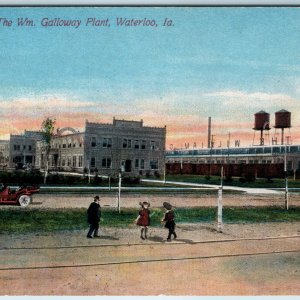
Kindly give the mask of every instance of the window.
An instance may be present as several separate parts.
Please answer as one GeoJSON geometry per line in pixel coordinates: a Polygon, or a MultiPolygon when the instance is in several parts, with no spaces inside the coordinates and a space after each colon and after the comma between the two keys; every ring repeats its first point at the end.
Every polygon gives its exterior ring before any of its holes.
{"type": "Polygon", "coordinates": [[[66,148],[66,144],[63,144],[63,148],[66,148]]]}
{"type": "Polygon", "coordinates": [[[78,158],[78,166],[81,167],[83,166],[83,158],[84,157],[80,156],[78,158]]]}
{"type": "Polygon", "coordinates": [[[127,148],[127,139],[123,139],[123,148],[127,148]]]}
{"type": "Polygon", "coordinates": [[[132,147],[132,143],[131,139],[128,139],[128,148],[131,148],[132,147]]]}
{"type": "Polygon", "coordinates": [[[73,159],[72,166],[75,167],[76,167],[77,160],[75,155],[74,157],[73,155],[73,159]]]}
{"type": "Polygon", "coordinates": [[[150,145],[150,149],[153,150],[155,150],[155,141],[151,141],[150,145]]]}
{"type": "Polygon", "coordinates": [[[135,159],[135,168],[139,168],[139,159],[135,159]]]}
{"type": "Polygon", "coordinates": [[[72,144],[70,142],[68,145],[68,148],[71,148],[72,146],[72,144]]]}
{"type": "Polygon", "coordinates": [[[63,156],[61,163],[62,166],[65,166],[66,164],[65,156],[64,158],[63,156]]]}
{"type": "Polygon", "coordinates": [[[91,140],[91,147],[96,147],[96,137],[92,137],[91,140]]]}
{"type": "Polygon", "coordinates": [[[111,168],[111,158],[109,157],[106,157],[102,158],[102,168],[111,168]]]}
{"type": "Polygon", "coordinates": [[[146,149],[146,142],[147,141],[143,140],[141,142],[141,149],[146,149]]]}
{"type": "Polygon", "coordinates": [[[90,167],[94,168],[96,165],[96,161],[95,157],[92,157],[90,161],[90,167]]]}
{"type": "Polygon", "coordinates": [[[71,164],[71,157],[68,157],[67,160],[67,166],[69,166],[70,168],[71,164]]]}
{"type": "Polygon", "coordinates": [[[134,147],[135,149],[139,149],[140,148],[139,141],[140,140],[135,140],[134,147]]]}
{"type": "Polygon", "coordinates": [[[144,169],[144,159],[141,159],[140,165],[140,169],[144,169]]]}
{"type": "Polygon", "coordinates": [[[103,142],[102,147],[105,148],[110,148],[112,145],[112,139],[110,138],[103,138],[103,142]]]}
{"type": "Polygon", "coordinates": [[[151,160],[150,163],[150,169],[153,170],[157,170],[158,168],[158,161],[156,160],[151,160]]]}
{"type": "Polygon", "coordinates": [[[23,145],[23,150],[27,149],[26,148],[26,145],[23,145]]]}

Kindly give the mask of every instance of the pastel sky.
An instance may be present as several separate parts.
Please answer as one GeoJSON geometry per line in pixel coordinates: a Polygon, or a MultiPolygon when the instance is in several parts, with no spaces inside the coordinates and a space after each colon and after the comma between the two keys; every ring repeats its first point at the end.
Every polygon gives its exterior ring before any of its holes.
{"type": "MultiPolygon", "coordinates": [[[[184,147],[185,143],[197,143],[198,147],[207,146],[207,128],[208,116],[212,117],[212,131],[217,146],[225,146],[229,131],[232,143],[239,138],[243,147],[258,141],[259,134],[252,131],[255,113],[263,109],[270,114],[271,126],[274,126],[274,113],[282,108],[292,112],[292,129],[285,132],[292,137],[292,143],[300,143],[300,8],[259,8],[149,7],[47,8],[9,8],[1,7],[0,16],[14,22],[10,28],[0,23],[0,139],[8,138],[10,133],[20,133],[25,129],[39,129],[43,119],[48,116],[56,118],[58,127],[69,126],[83,130],[86,119],[95,122],[112,122],[113,117],[131,120],[143,120],[146,126],[167,126],[167,146],[184,147]],[[124,27],[116,25],[116,18],[156,20],[158,27],[124,27]],[[81,20],[82,24],[77,29],[73,27],[41,26],[42,18],[70,20],[81,20]],[[109,19],[110,27],[85,26],[86,18],[109,19]],[[22,27],[17,25],[18,18],[27,18],[34,20],[35,26],[22,27]],[[173,26],[161,26],[166,18],[173,20],[173,26]]],[[[269,133],[269,139],[277,132],[273,128],[269,133]]]]}

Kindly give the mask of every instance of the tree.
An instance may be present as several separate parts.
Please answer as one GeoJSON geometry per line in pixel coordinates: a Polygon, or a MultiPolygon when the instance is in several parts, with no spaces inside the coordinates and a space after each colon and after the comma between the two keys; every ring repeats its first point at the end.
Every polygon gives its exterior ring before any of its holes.
{"type": "Polygon", "coordinates": [[[48,174],[49,166],[49,162],[51,146],[51,142],[54,135],[54,126],[56,122],[56,120],[48,117],[42,123],[41,129],[42,131],[43,136],[43,140],[45,144],[44,148],[45,158],[45,166],[44,179],[44,183],[46,183],[48,174]]]}

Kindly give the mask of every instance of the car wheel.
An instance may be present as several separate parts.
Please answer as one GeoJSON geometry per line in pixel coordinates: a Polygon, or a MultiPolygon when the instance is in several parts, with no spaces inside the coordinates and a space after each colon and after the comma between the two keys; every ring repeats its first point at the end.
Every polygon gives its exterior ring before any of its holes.
{"type": "Polygon", "coordinates": [[[31,197],[27,195],[21,195],[18,200],[20,205],[20,206],[25,207],[29,205],[31,201],[31,197]]]}

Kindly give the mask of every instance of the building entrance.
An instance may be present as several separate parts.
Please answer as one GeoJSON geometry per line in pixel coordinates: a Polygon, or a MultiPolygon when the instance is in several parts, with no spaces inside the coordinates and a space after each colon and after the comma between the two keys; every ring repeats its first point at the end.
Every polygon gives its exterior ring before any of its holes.
{"type": "Polygon", "coordinates": [[[126,160],[125,163],[125,172],[131,172],[132,166],[132,161],[130,160],[126,160]]]}

